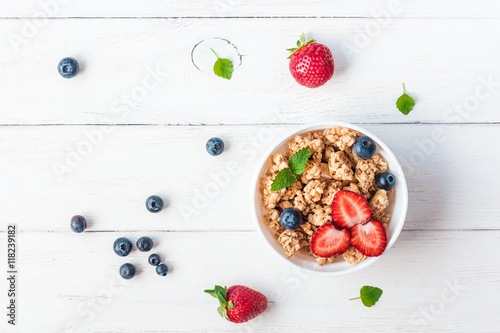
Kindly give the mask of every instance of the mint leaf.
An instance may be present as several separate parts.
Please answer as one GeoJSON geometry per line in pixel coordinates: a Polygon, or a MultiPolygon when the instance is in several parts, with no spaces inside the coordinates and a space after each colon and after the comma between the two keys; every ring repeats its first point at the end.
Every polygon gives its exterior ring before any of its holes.
{"type": "Polygon", "coordinates": [[[229,80],[232,76],[233,68],[233,64],[230,59],[219,58],[218,56],[213,49],[211,49],[217,58],[217,60],[214,65],[213,69],[214,73],[218,76],[229,80]]]}
{"type": "Polygon", "coordinates": [[[405,115],[408,115],[411,110],[412,112],[412,109],[415,104],[414,99],[408,95],[406,93],[405,86],[403,82],[403,95],[402,95],[397,99],[396,104],[397,108],[405,115]]]}
{"type": "Polygon", "coordinates": [[[297,151],[290,159],[288,163],[290,168],[293,173],[297,175],[301,175],[304,171],[310,155],[310,149],[308,146],[297,151]]]}
{"type": "Polygon", "coordinates": [[[360,297],[358,297],[350,299],[350,300],[361,299],[363,304],[367,307],[370,307],[374,305],[380,298],[383,292],[380,288],[369,286],[363,286],[360,291],[360,297]]]}
{"type": "Polygon", "coordinates": [[[295,183],[297,180],[296,176],[293,173],[289,168],[285,168],[285,169],[280,170],[276,176],[275,177],[271,185],[271,191],[278,191],[287,187],[295,183]]]}

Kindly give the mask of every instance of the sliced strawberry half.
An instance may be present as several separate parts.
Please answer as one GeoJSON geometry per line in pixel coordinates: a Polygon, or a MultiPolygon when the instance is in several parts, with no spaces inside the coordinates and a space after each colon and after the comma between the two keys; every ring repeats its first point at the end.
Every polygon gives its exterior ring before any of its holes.
{"type": "Polygon", "coordinates": [[[382,224],[378,221],[373,219],[368,222],[364,224],[356,224],[351,230],[351,243],[353,247],[366,256],[372,257],[376,257],[381,255],[385,251],[387,244],[387,237],[385,229],[382,224]]]}
{"type": "Polygon", "coordinates": [[[331,223],[327,223],[318,228],[313,235],[311,241],[311,249],[314,254],[319,257],[327,258],[344,253],[348,248],[351,236],[347,229],[339,230],[331,223]]]}
{"type": "Polygon", "coordinates": [[[342,229],[354,227],[357,224],[363,223],[369,220],[372,214],[372,211],[365,197],[354,192],[346,190],[341,190],[335,194],[332,204],[332,217],[335,224],[342,229]]]}

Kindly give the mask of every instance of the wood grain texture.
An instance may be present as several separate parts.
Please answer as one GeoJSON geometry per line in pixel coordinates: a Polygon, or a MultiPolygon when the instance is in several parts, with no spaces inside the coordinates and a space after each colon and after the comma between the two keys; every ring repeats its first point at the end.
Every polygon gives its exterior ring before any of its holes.
{"type": "MultiPolygon", "coordinates": [[[[157,19],[132,20],[101,19],[51,20],[15,52],[7,37],[0,41],[0,70],[2,77],[0,84],[0,124],[233,124],[300,123],[333,118],[353,122],[375,123],[424,122],[455,123],[500,121],[500,114],[494,111],[500,102],[500,73],[496,59],[500,58],[500,47],[491,31],[500,31],[500,21],[458,19],[420,19],[392,20],[362,43],[365,28],[377,22],[373,19],[157,19]],[[302,30],[332,48],[336,64],[336,72],[332,80],[324,86],[313,90],[299,86],[289,74],[286,48],[293,44],[302,30]],[[244,56],[243,63],[230,82],[199,71],[191,64],[190,51],[198,41],[214,36],[225,37],[234,42],[244,56]],[[81,61],[83,69],[76,78],[69,80],[60,77],[56,69],[58,61],[65,56],[74,56],[81,61]],[[403,82],[418,104],[409,116],[404,116],[395,108],[395,101],[401,95],[403,82]],[[150,73],[156,71],[159,77],[155,82],[150,73]]],[[[23,20],[1,20],[0,30],[18,35],[23,29],[23,20]]]]}
{"type": "MultiPolygon", "coordinates": [[[[500,231],[423,231],[403,232],[393,248],[375,264],[356,274],[334,278],[321,278],[297,272],[271,254],[255,232],[204,233],[200,232],[147,233],[157,243],[153,251],[159,253],[172,270],[167,277],[158,277],[147,262],[147,254],[135,251],[127,258],[117,257],[112,250],[112,243],[117,236],[127,236],[134,240],[145,233],[91,233],[75,234],[68,231],[60,233],[19,233],[19,289],[22,294],[19,311],[23,318],[16,330],[5,328],[1,332],[77,332],[66,328],[76,327],[83,332],[325,332],[337,331],[369,332],[493,332],[499,323],[496,304],[500,286],[500,270],[489,255],[478,255],[477,240],[481,239],[481,252],[493,254],[500,251],[500,231]],[[257,319],[242,325],[231,324],[218,317],[215,300],[201,291],[216,284],[245,284],[267,294],[270,303],[268,311],[257,319]],[[373,308],[366,308],[358,301],[348,301],[359,294],[359,288],[366,284],[376,285],[384,290],[381,300],[373,308]],[[124,262],[134,263],[141,272],[123,286],[117,270],[124,262]],[[482,304],[481,311],[477,311],[478,304],[482,304]]],[[[0,256],[5,257],[4,248],[0,246],[0,256]]]]}
{"type": "Polygon", "coordinates": [[[89,1],[73,0],[47,0],[41,1],[20,0],[0,6],[1,17],[76,17],[234,17],[259,17],[263,16],[280,17],[330,17],[334,16],[343,17],[370,17],[387,11],[393,7],[399,9],[395,12],[398,17],[459,17],[482,18],[499,17],[495,0],[462,1],[458,2],[450,0],[435,1],[429,0],[359,0],[355,1],[343,0],[332,1],[326,0],[297,0],[293,1],[279,0],[268,1],[264,0],[212,0],[208,1],[200,0],[171,0],[167,1],[153,0],[148,0],[137,2],[130,0],[121,1],[118,5],[110,0],[101,1],[93,0],[89,1]]]}
{"type": "MultiPolygon", "coordinates": [[[[0,127],[0,159],[2,163],[0,182],[8,190],[0,191],[3,220],[17,222],[23,230],[36,231],[53,230],[68,231],[70,217],[80,213],[91,220],[90,231],[159,230],[254,230],[249,204],[252,195],[251,184],[258,163],[268,145],[294,126],[282,126],[197,126],[175,127],[153,126],[121,126],[104,128],[112,132],[98,134],[99,127],[76,126],[0,127]],[[167,208],[159,214],[151,214],[145,208],[145,199],[152,194],[159,194],[167,200],[167,208]],[[226,143],[226,150],[221,156],[214,158],[205,151],[206,140],[219,135],[226,143]]],[[[405,170],[409,189],[409,209],[405,229],[498,229],[499,207],[490,192],[485,190],[485,184],[497,184],[496,163],[492,163],[487,142],[497,142],[500,138],[499,125],[366,125],[365,127],[381,138],[395,153],[405,170]]]]}

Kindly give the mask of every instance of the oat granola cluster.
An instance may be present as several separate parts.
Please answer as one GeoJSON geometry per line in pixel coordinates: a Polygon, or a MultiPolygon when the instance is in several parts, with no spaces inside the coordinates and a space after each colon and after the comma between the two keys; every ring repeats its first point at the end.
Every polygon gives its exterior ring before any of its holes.
{"type": "MultiPolygon", "coordinates": [[[[269,156],[269,165],[261,181],[261,204],[266,210],[264,218],[265,223],[272,232],[275,238],[282,246],[288,258],[292,257],[297,251],[314,257],[320,266],[333,262],[335,257],[327,258],[318,257],[313,254],[310,246],[312,236],[318,227],[326,223],[332,223],[331,207],[334,196],[339,190],[348,190],[364,196],[368,201],[373,213],[373,218],[381,222],[386,230],[391,216],[385,210],[389,203],[389,192],[376,187],[376,176],[383,172],[388,171],[388,165],[384,158],[377,154],[368,159],[361,159],[353,153],[353,145],[358,137],[362,136],[359,132],[346,128],[336,127],[322,131],[315,131],[293,137],[288,143],[288,148],[285,155],[277,154],[269,156]],[[310,148],[311,156],[305,170],[295,183],[282,190],[273,192],[270,189],[274,178],[280,170],[288,167],[288,160],[295,152],[306,147],[310,148]],[[287,208],[295,208],[301,212],[304,222],[296,230],[286,230],[280,223],[280,213],[287,208]]],[[[350,245],[343,255],[346,262],[353,265],[363,261],[366,257],[350,245]]]]}

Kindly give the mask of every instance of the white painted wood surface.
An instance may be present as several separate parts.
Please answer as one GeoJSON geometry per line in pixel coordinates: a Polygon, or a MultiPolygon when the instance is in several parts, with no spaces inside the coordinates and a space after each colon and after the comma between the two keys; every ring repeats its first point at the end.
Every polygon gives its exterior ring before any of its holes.
{"type": "MultiPolygon", "coordinates": [[[[398,1],[399,9],[386,21],[375,20],[396,2],[376,1],[142,1],[59,1],[47,15],[48,2],[24,1],[0,2],[0,184],[0,258],[6,258],[6,225],[18,224],[18,327],[9,326],[2,312],[0,332],[362,332],[499,332],[500,249],[498,156],[500,84],[499,6],[496,1],[398,1]],[[397,244],[374,265],[353,275],[337,278],[310,277],[285,266],[266,249],[254,229],[249,210],[250,182],[266,144],[299,123],[330,119],[360,123],[385,141],[401,161],[408,180],[410,199],[407,221],[397,244]],[[311,91],[295,84],[288,72],[285,48],[292,45],[301,31],[331,47],[337,66],[333,79],[325,86],[311,91]],[[271,303],[265,314],[245,325],[232,325],[217,317],[215,301],[201,291],[216,284],[245,284],[266,293],[271,303]],[[232,40],[243,54],[243,64],[229,83],[195,70],[189,52],[198,41],[217,35],[232,40]],[[149,234],[172,271],[160,279],[146,261],[147,255],[135,252],[124,260],[111,252],[112,241],[123,235],[135,240],[149,234]],[[366,309],[360,302],[348,301],[365,284],[380,286],[385,292],[376,307],[366,309]],[[75,79],[65,80],[58,76],[55,65],[64,56],[76,56],[85,68],[75,79]],[[406,118],[393,107],[403,81],[418,104],[406,118]],[[159,194],[167,200],[167,208],[158,215],[147,213],[143,202],[149,194],[159,194]],[[205,141],[214,135],[225,139],[227,150],[215,159],[204,152],[205,141]],[[77,213],[87,216],[91,227],[79,236],[69,231],[69,218],[77,213]],[[136,264],[140,273],[123,287],[117,269],[126,260],[136,264]],[[126,99],[143,91],[144,83],[152,85],[143,98],[127,103],[126,99]],[[216,188],[215,198],[203,201],[203,192],[216,188]],[[237,174],[227,177],[227,167],[237,165],[237,174]],[[15,49],[12,36],[25,38],[15,49]],[[163,72],[156,85],[151,72],[163,72]]],[[[0,281],[0,301],[5,309],[7,282],[3,277],[0,281]]]]}

